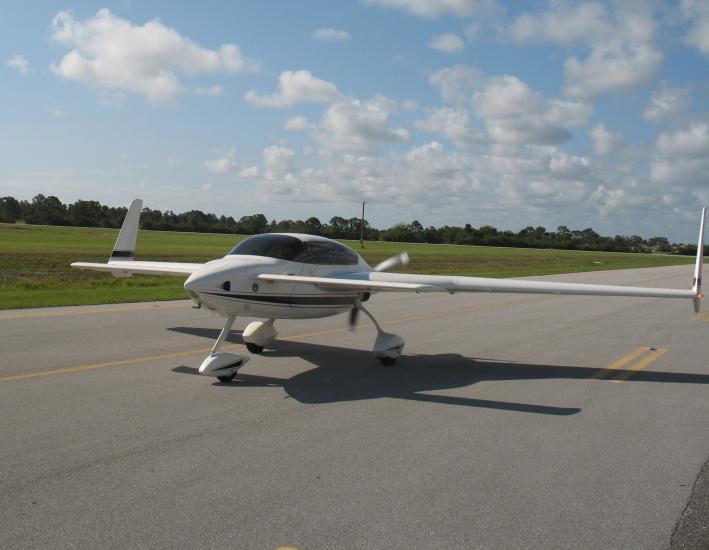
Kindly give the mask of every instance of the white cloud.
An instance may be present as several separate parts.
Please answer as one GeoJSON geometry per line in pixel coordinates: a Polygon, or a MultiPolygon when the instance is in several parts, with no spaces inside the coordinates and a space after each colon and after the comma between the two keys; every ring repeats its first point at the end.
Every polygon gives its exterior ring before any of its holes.
{"type": "Polygon", "coordinates": [[[204,165],[207,170],[212,173],[219,174],[236,171],[240,169],[235,160],[235,146],[231,146],[223,150],[216,150],[216,158],[205,161],[204,165]]]}
{"type": "Polygon", "coordinates": [[[465,48],[465,43],[461,37],[452,33],[443,33],[445,34],[435,35],[429,42],[429,47],[442,52],[452,54],[462,52],[465,48]]]}
{"type": "Polygon", "coordinates": [[[212,86],[196,86],[193,90],[195,94],[199,95],[212,96],[212,97],[221,96],[225,95],[225,91],[222,85],[214,85],[212,86]]]}
{"type": "Polygon", "coordinates": [[[547,100],[540,94],[530,89],[524,82],[513,76],[505,75],[487,78],[479,91],[474,92],[473,102],[477,113],[487,124],[489,135],[494,141],[543,145],[558,144],[567,141],[572,137],[568,129],[584,125],[590,113],[590,107],[582,102],[567,101],[556,99],[547,100]]]}
{"type": "Polygon", "coordinates": [[[606,155],[612,152],[617,151],[625,145],[625,141],[622,135],[608,131],[604,123],[600,122],[588,132],[592,139],[594,152],[599,155],[606,155]]]}
{"type": "Polygon", "coordinates": [[[409,131],[404,128],[391,128],[390,123],[391,115],[397,111],[397,104],[392,100],[379,95],[367,101],[356,99],[346,100],[332,105],[327,109],[319,126],[317,136],[318,140],[325,148],[362,154],[376,152],[379,142],[388,142],[407,141],[411,138],[409,131]]]}
{"type": "Polygon", "coordinates": [[[703,191],[705,194],[709,177],[709,125],[705,123],[694,123],[685,129],[669,133],[662,133],[657,137],[655,158],[651,164],[651,180],[657,182],[665,184],[671,184],[675,193],[683,188],[691,190],[695,193],[703,191]]]}
{"type": "Polygon", "coordinates": [[[484,77],[483,73],[475,67],[460,64],[441,69],[433,73],[429,79],[430,83],[439,90],[444,101],[451,103],[462,103],[468,100],[473,90],[479,86],[484,77]]]}
{"type": "Polygon", "coordinates": [[[512,39],[519,42],[536,41],[545,41],[563,44],[570,44],[574,42],[581,41],[589,45],[595,44],[604,38],[611,37],[613,33],[613,27],[606,21],[607,15],[604,4],[594,3],[569,4],[565,2],[559,2],[551,5],[550,10],[539,15],[525,14],[518,16],[509,28],[509,33],[512,39]]]}
{"type": "Polygon", "coordinates": [[[628,3],[616,3],[612,14],[601,3],[572,3],[561,1],[552,4],[547,11],[537,15],[523,14],[517,17],[508,30],[511,40],[519,42],[548,42],[567,45],[579,44],[589,52],[585,59],[573,54],[565,61],[566,93],[574,97],[589,98],[604,94],[620,93],[640,87],[652,81],[661,67],[663,55],[652,46],[655,29],[655,24],[651,14],[643,12],[650,7],[628,3]]]}
{"type": "Polygon", "coordinates": [[[274,145],[268,147],[263,150],[264,165],[267,170],[276,175],[287,173],[293,171],[295,160],[295,152],[288,148],[274,145]]]}
{"type": "Polygon", "coordinates": [[[320,28],[312,33],[312,37],[314,40],[330,42],[343,42],[347,41],[351,39],[351,35],[347,31],[334,29],[335,28],[320,28]]]}
{"type": "Polygon", "coordinates": [[[693,21],[685,37],[685,42],[689,45],[695,48],[705,55],[709,56],[709,4],[704,0],[682,0],[681,8],[686,18],[693,21]]]}
{"type": "Polygon", "coordinates": [[[429,114],[428,118],[424,120],[418,120],[414,123],[416,128],[423,131],[442,134],[453,142],[457,147],[464,147],[476,142],[478,143],[483,141],[484,137],[483,133],[472,125],[467,111],[463,109],[447,107],[436,107],[428,110],[429,114]]]}
{"type": "Polygon", "coordinates": [[[15,69],[22,74],[27,74],[29,70],[29,61],[25,56],[21,54],[17,54],[10,58],[7,63],[8,66],[15,69]]]}
{"type": "Polygon", "coordinates": [[[664,155],[672,156],[682,158],[709,158],[709,125],[696,123],[691,125],[688,129],[679,131],[674,133],[662,133],[659,135],[656,143],[658,152],[664,155]]]}
{"type": "Polygon", "coordinates": [[[565,70],[568,83],[566,93],[571,96],[584,98],[596,96],[607,93],[619,93],[635,89],[652,81],[658,73],[664,56],[649,45],[638,45],[620,49],[611,47],[607,48],[599,47],[595,48],[586,60],[581,61],[575,57],[568,59],[565,64],[565,70]]]}
{"type": "Polygon", "coordinates": [[[666,82],[662,82],[660,88],[652,96],[643,113],[644,119],[657,121],[671,118],[676,116],[688,106],[690,102],[690,96],[689,91],[685,88],[672,88],[668,87],[666,82]]]}
{"type": "Polygon", "coordinates": [[[463,17],[472,16],[478,11],[484,8],[489,8],[495,4],[492,0],[365,0],[366,5],[377,5],[383,7],[401,9],[415,15],[434,18],[447,14],[463,17]]]}
{"type": "Polygon", "coordinates": [[[52,71],[61,77],[111,91],[139,93],[144,95],[152,102],[171,101],[185,90],[179,77],[203,74],[232,74],[258,69],[258,64],[242,55],[240,49],[235,44],[224,44],[217,50],[210,50],[181,35],[175,30],[162,24],[157,18],[142,25],[137,25],[114,15],[107,9],[101,9],[97,15],[82,22],[75,19],[71,13],[64,11],[57,13],[52,22],[52,38],[54,42],[73,49],[58,62],[51,65],[52,71]]]}
{"type": "Polygon", "coordinates": [[[284,125],[284,128],[288,130],[303,131],[307,131],[315,129],[315,125],[310,122],[303,116],[297,115],[299,116],[292,117],[287,120],[284,125]]]}
{"type": "Polygon", "coordinates": [[[280,74],[278,91],[269,95],[259,95],[253,89],[246,93],[245,98],[248,102],[261,107],[269,107],[278,108],[289,107],[301,102],[320,102],[327,103],[335,101],[343,97],[335,85],[331,82],[317,78],[309,70],[298,70],[296,71],[285,71],[280,74]]]}

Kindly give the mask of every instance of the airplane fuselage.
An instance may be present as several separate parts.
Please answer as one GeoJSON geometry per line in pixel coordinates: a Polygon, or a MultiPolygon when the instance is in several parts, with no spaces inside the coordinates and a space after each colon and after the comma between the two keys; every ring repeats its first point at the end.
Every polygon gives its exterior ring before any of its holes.
{"type": "MultiPolygon", "coordinates": [[[[349,256],[338,258],[342,262],[350,262],[345,264],[314,263],[308,260],[327,261],[327,257],[316,258],[314,254],[298,253],[293,255],[305,261],[296,261],[259,255],[232,253],[222,258],[207,263],[187,279],[184,286],[194,303],[216,311],[222,315],[274,319],[298,319],[326,317],[349,311],[362,294],[351,290],[324,290],[312,285],[257,281],[256,277],[261,274],[272,274],[319,277],[331,277],[348,273],[359,273],[371,271],[371,267],[355,252],[334,241],[327,239],[310,237],[301,241],[306,246],[313,242],[317,246],[332,246],[348,251],[349,256]]],[[[285,238],[285,235],[274,235],[273,238],[285,238]]]]}

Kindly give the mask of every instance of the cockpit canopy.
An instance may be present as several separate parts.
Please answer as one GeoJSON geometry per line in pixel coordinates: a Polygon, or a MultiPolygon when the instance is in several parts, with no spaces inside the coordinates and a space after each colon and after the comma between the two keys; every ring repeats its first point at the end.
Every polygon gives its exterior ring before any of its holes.
{"type": "Polygon", "coordinates": [[[242,241],[230,251],[228,255],[250,255],[267,257],[297,262],[322,265],[357,265],[359,260],[358,255],[347,247],[334,241],[326,240],[302,240],[291,235],[277,234],[263,234],[250,237],[242,241]]]}

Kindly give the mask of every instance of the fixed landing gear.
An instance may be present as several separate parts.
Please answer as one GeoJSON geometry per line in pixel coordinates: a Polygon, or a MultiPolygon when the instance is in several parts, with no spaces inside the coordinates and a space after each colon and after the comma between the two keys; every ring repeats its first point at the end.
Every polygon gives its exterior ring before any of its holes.
{"type": "Polygon", "coordinates": [[[255,321],[250,323],[243,332],[242,337],[250,353],[258,354],[275,339],[278,334],[274,326],[274,319],[270,319],[266,321],[255,321]]]}
{"type": "Polygon", "coordinates": [[[224,352],[220,352],[220,348],[227,337],[235,320],[235,316],[229,316],[209,355],[202,363],[199,368],[199,373],[203,375],[216,377],[221,382],[230,382],[235,378],[238,369],[244,365],[250,358],[237,354],[224,352]]]}
{"type": "Polygon", "coordinates": [[[256,344],[250,342],[246,342],[246,346],[248,351],[255,354],[259,354],[264,350],[264,346],[260,346],[256,344]]]}
{"type": "Polygon", "coordinates": [[[237,371],[233,371],[231,374],[222,376],[216,376],[219,381],[219,382],[226,383],[233,381],[236,377],[237,371]]]}
{"type": "Polygon", "coordinates": [[[356,306],[360,309],[371,319],[377,330],[377,337],[374,344],[373,351],[382,366],[392,366],[396,363],[402,352],[405,342],[401,336],[395,334],[384,332],[379,324],[371,313],[360,303],[356,306]]]}

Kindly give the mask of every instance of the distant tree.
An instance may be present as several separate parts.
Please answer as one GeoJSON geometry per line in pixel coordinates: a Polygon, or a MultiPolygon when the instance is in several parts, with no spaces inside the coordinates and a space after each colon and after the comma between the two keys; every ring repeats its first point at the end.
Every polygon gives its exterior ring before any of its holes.
{"type": "Polygon", "coordinates": [[[0,198],[0,222],[7,223],[14,223],[21,217],[21,210],[20,203],[13,197],[8,196],[0,198]]]}

